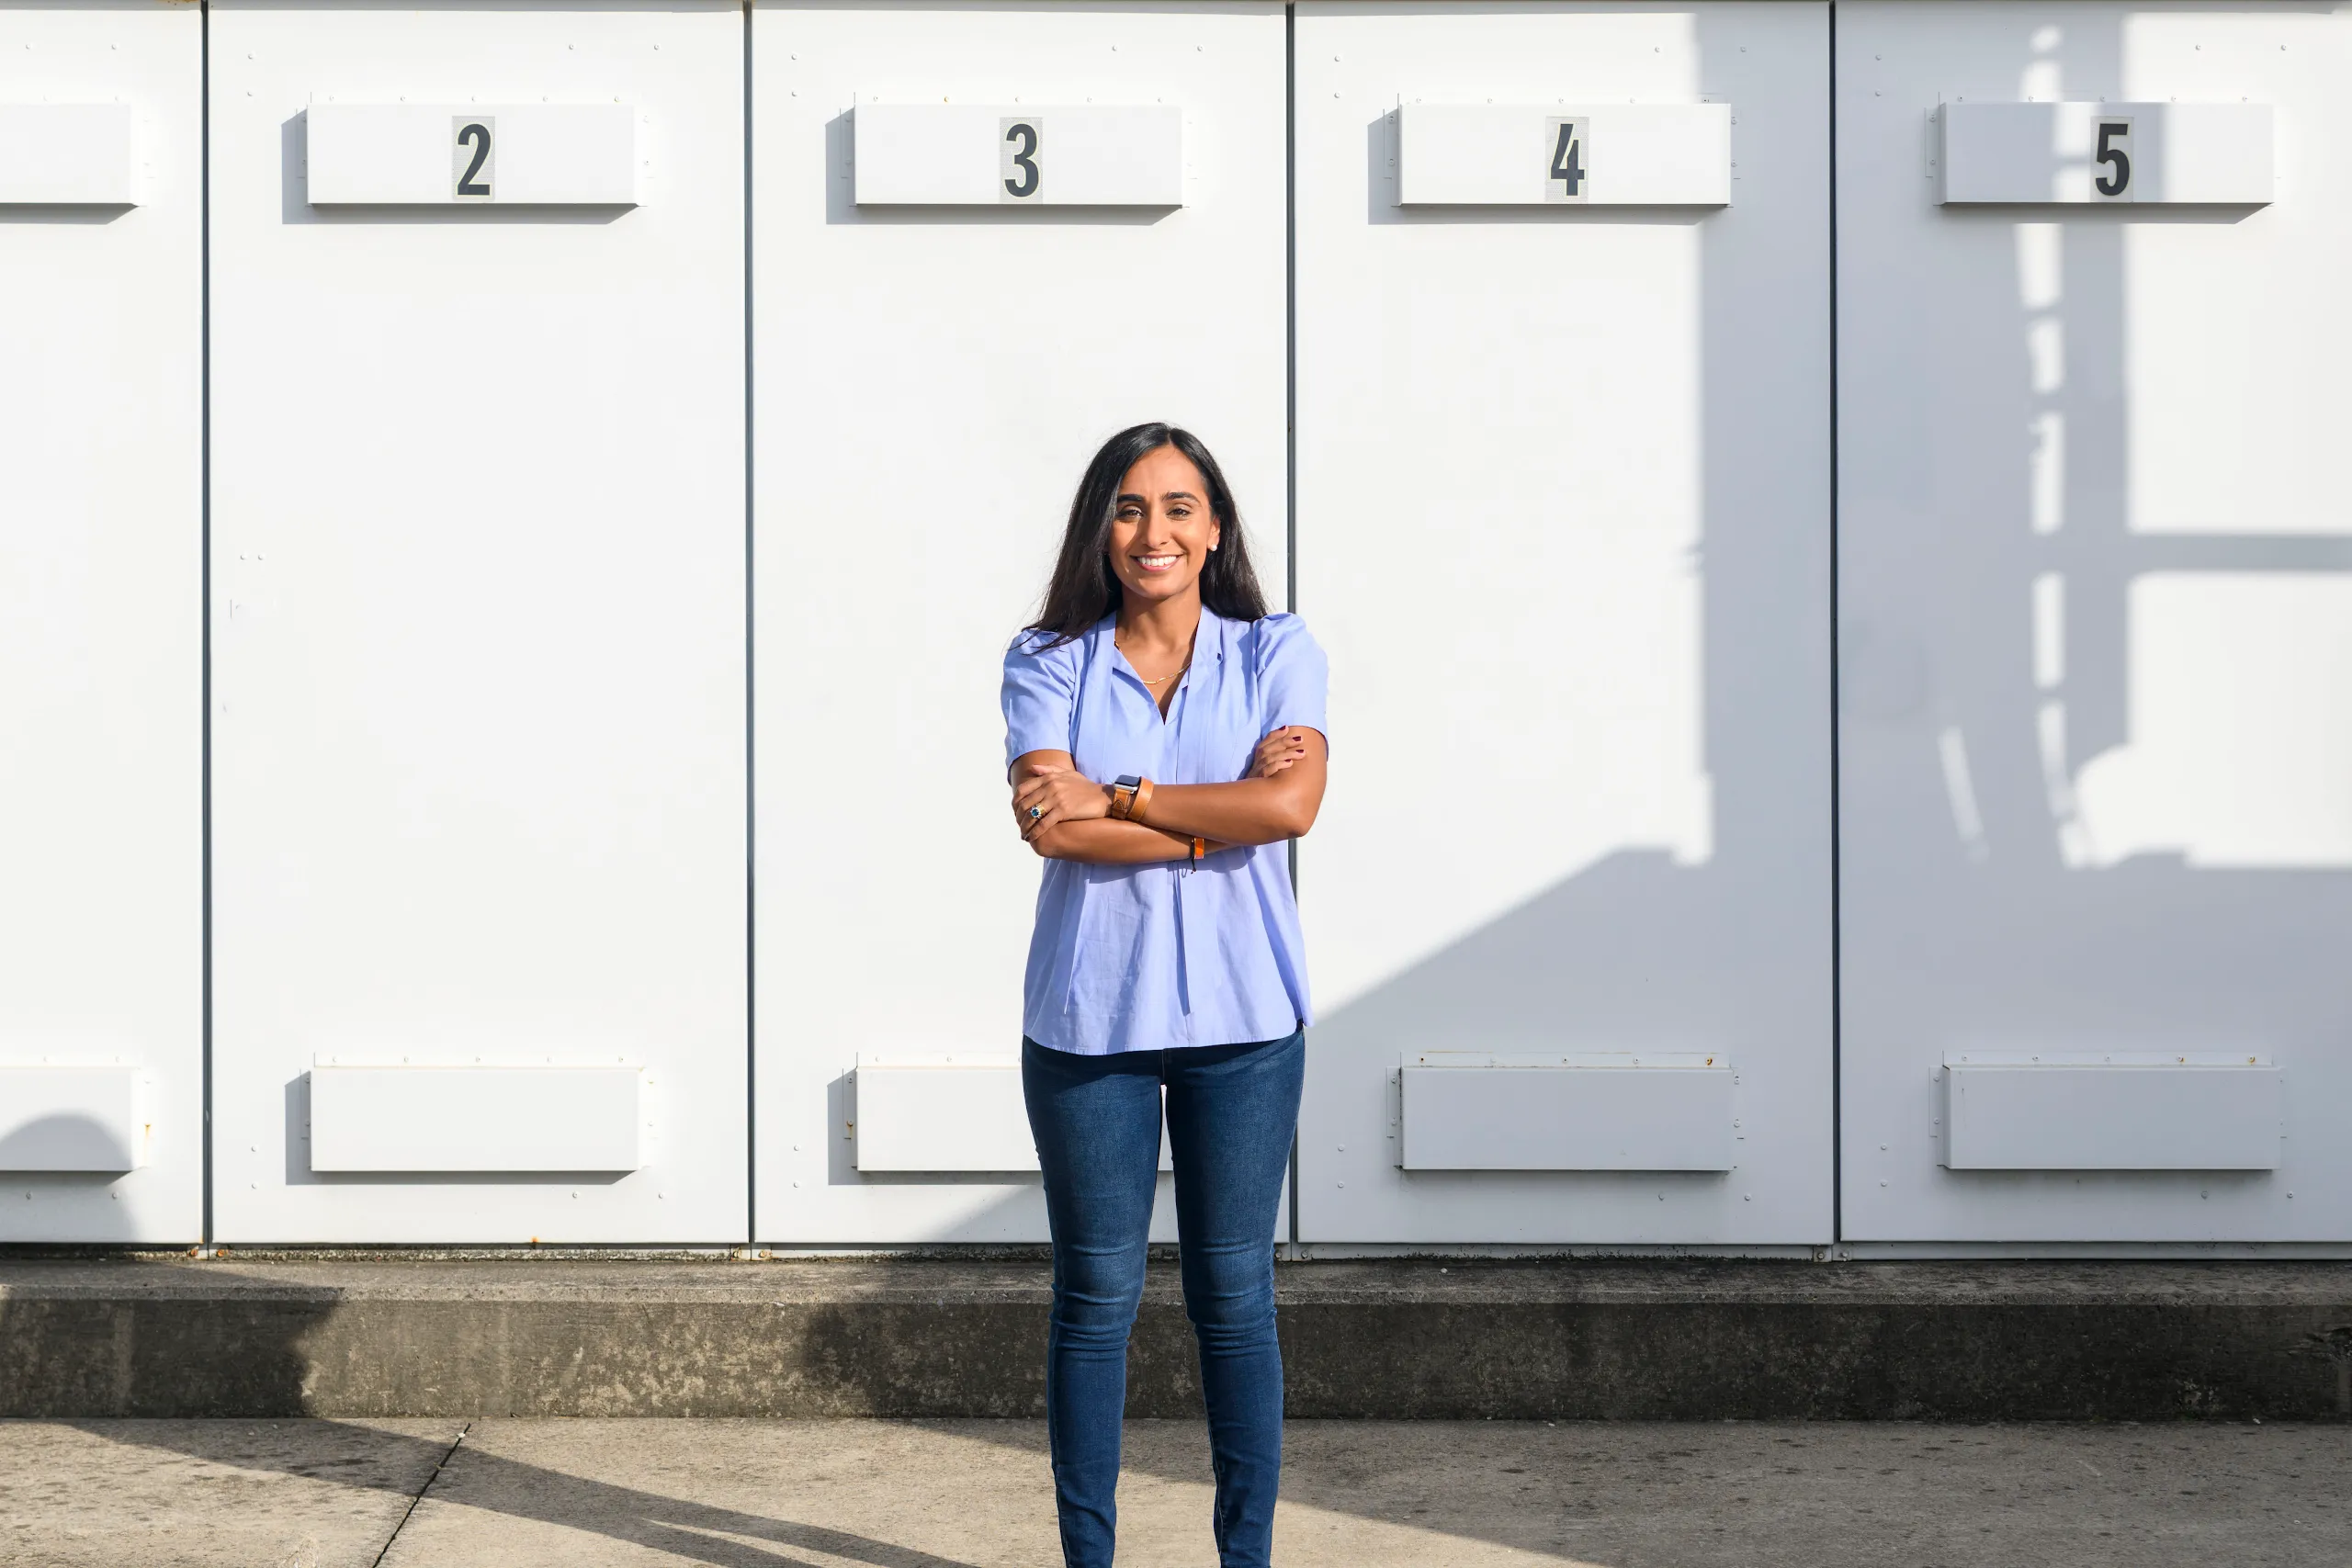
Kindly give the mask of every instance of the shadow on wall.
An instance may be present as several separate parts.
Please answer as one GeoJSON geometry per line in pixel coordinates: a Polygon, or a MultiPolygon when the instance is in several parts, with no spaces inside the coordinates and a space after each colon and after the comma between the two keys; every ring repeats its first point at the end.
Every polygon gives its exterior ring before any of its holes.
{"type": "Polygon", "coordinates": [[[0,224],[47,224],[101,225],[112,222],[136,209],[130,205],[38,204],[9,205],[0,211],[0,224]]]}
{"type": "MultiPolygon", "coordinates": [[[[1932,94],[1899,141],[1841,125],[1840,166],[1877,174],[1842,187],[1838,729],[1804,580],[1828,568],[1826,509],[1815,541],[1774,522],[1769,499],[1817,490],[1803,444],[1775,446],[1770,408],[1801,389],[1804,347],[1758,332],[1769,317],[1725,247],[1748,197],[1702,226],[1702,533],[1697,549],[1703,785],[1712,786],[1712,845],[1668,849],[1655,831],[1620,832],[1605,852],[1475,913],[1431,950],[1406,954],[1325,1015],[1316,1041],[1325,1058],[1386,1063],[1413,1049],[1731,1049],[1819,1066],[1793,1107],[1824,1151],[1807,1189],[1826,1190],[1829,1012],[1827,855],[1823,769],[1838,756],[1848,1171],[1897,1138],[1931,1165],[1932,1066],[1940,1049],[2267,1049],[2332,1097],[2345,1082],[2352,995],[2333,979],[2352,915],[2352,798],[2343,787],[2352,534],[2224,497],[2229,515],[2188,516],[2149,476],[2222,471],[2256,494],[2238,410],[2215,408],[2197,378],[2152,374],[2152,352],[2227,365],[2236,302],[2196,299],[2184,279],[2255,293],[2262,268],[2194,242],[2256,223],[2246,208],[1961,209],[1935,207],[1932,94]],[[2193,408],[2213,423],[2211,441],[2179,439],[2193,408]]],[[[1992,10],[1934,74],[1971,97],[2125,99],[2137,28],[2188,24],[2189,11],[2057,6],[1992,10]]],[[[1474,713],[1529,655],[1491,629],[1457,703],[1474,713]]],[[[1560,413],[1577,367],[1551,355],[1559,381],[1461,392],[1510,413],[1532,401],[1560,413]]],[[[2196,1213],[2195,1177],[2117,1177],[2196,1213]]],[[[1534,828],[1484,851],[1541,869],[1534,828]]],[[[1383,825],[1400,845],[1428,840],[1418,808],[1383,825]]],[[[2031,1172],[1964,1178],[1973,1192],[2044,1182],[2031,1172]]],[[[1371,223],[1464,221],[1461,214],[1399,216],[1374,196],[1371,223]]],[[[1576,737],[1592,773],[1611,768],[1607,736],[1576,737]]],[[[1301,894],[1316,921],[1319,867],[1309,845],[1301,894]]],[[[1375,193],[1387,147],[1377,123],[1366,132],[1375,193]]],[[[1541,711],[1491,713],[1498,730],[1546,722],[1541,711]]],[[[1921,8],[1920,28],[1950,27],[1954,8],[1921,8]]],[[[2284,3],[2258,13],[2302,17],[2325,8],[2284,3]]],[[[1566,221],[1530,209],[1493,222],[1566,221]]],[[[1442,924],[1400,905],[1394,924],[1442,924]]]]}
{"type": "MultiPolygon", "coordinates": [[[[1384,711],[1384,728],[1420,730],[1434,801],[1485,818],[1454,832],[1404,798],[1377,828],[1400,862],[1380,919],[1333,912],[1315,845],[1302,849],[1301,894],[1311,937],[1337,924],[1381,960],[1317,1021],[1326,1093],[1350,1097],[1329,1125],[1364,1127],[1373,1080],[1413,1051],[1731,1051],[1743,1072],[1752,1136],[1738,1157],[1773,1185],[1770,1220],[1746,1210],[1722,1174],[1414,1172],[1405,1190],[1461,1203],[1420,1240],[1617,1239],[1656,1218],[1580,1204],[1675,1187],[1705,1209],[1676,1209],[1672,1227],[1684,1241],[1737,1227],[1746,1241],[1811,1245],[1830,1239],[1830,499],[1826,184],[1817,157],[1741,158],[1729,208],[1403,209],[1390,204],[1392,130],[1385,118],[1365,127],[1368,228],[1475,231],[1478,250],[1519,258],[1545,228],[1581,288],[1603,277],[1626,291],[1614,304],[1555,295],[1493,325],[1486,276],[1426,277],[1390,301],[1396,391],[1435,433],[1416,463],[1437,470],[1411,527],[1457,539],[1492,573],[1525,582],[1528,599],[1458,638],[1446,713],[1384,711]],[[1542,487],[1495,510],[1542,516],[1462,515],[1452,497],[1496,489],[1479,467],[1526,474],[1529,452],[1574,453],[1610,470],[1587,483],[1565,455],[1542,487]],[[1646,451],[1597,451],[1560,439],[1626,403],[1657,411],[1646,451]],[[1459,355],[1478,332],[1496,340],[1496,374],[1438,393],[1409,355],[1459,355]],[[1445,789],[1442,735],[1466,745],[1486,779],[1464,802],[1445,789]],[[1419,856],[1464,852],[1493,863],[1476,881],[1419,871],[1419,856]],[[1418,881],[1444,883],[1443,908],[1407,897],[1418,881]],[[1616,316],[1657,324],[1657,342],[1626,336],[1616,316]],[[1508,434],[1463,428],[1470,407],[1508,434]]],[[[1696,14],[1696,90],[1735,102],[1736,137],[1810,154],[1826,141],[1826,105],[1746,100],[1744,55],[1825,43],[1818,13],[1780,37],[1729,6],[1696,14]]],[[[1344,1200],[1311,1190],[1332,1216],[1301,1211],[1307,1241],[1357,1241],[1344,1200]]]]}
{"type": "Polygon", "coordinates": [[[123,1144],[124,1128],[79,1112],[61,1112],[38,1116],[0,1132],[0,1175],[11,1177],[18,1173],[103,1175],[109,1180],[138,1166],[138,1151],[123,1144]]]}
{"type": "MultiPolygon", "coordinates": [[[[2260,288],[2257,243],[2290,209],[2115,207],[1928,209],[1938,237],[1924,260],[1894,227],[1847,218],[1840,243],[1844,300],[1840,694],[1843,995],[1849,1168],[1887,1135],[1928,1128],[1937,1052],[1967,1049],[2270,1050],[2308,1086],[2337,1067],[2352,1010],[2335,974],[2352,912],[2352,810],[2324,756],[2346,734],[2342,623],[2352,601],[2352,539],[2230,499],[2235,515],[2188,516],[2151,477],[2223,474],[2232,492],[2256,493],[2233,434],[2246,415],[2214,403],[2212,388],[2145,361],[2203,351],[2233,332],[2230,310],[2198,308],[2181,295],[2186,261],[2209,299],[2260,288]],[[2172,440],[2187,418],[2201,426],[2195,442],[2172,440]]],[[[2055,6],[2020,9],[2000,25],[1996,62],[1955,62],[1949,80],[2001,99],[2131,99],[2134,60],[2185,12],[2055,6]]],[[[1923,119],[1914,146],[1841,150],[1860,183],[1890,178],[1879,159],[1933,160],[1936,130],[1923,119]]],[[[2197,1207],[2196,1178],[2132,1174],[2120,1180],[2197,1207]]],[[[2074,1178],[1975,1172],[1970,1190],[2025,1191],[2074,1178]]],[[[2315,9],[2284,4],[2229,17],[2233,28],[2315,9]]],[[[1893,1215],[1871,1214],[1860,1235],[1886,1236],[1893,1215]]]]}

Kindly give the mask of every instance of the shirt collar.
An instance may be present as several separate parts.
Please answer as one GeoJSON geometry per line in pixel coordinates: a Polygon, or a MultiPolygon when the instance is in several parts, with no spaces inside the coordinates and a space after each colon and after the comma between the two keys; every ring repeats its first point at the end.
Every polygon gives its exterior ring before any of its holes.
{"type": "Polygon", "coordinates": [[[1227,638],[1225,629],[1228,623],[1204,604],[1195,636],[1193,660],[1196,668],[1204,651],[1215,660],[1221,661],[1227,638]]]}
{"type": "MultiPolygon", "coordinates": [[[[1213,660],[1221,662],[1228,637],[1227,627],[1238,624],[1219,615],[1204,604],[1195,634],[1193,661],[1196,667],[1204,653],[1213,660]]],[[[1095,631],[1101,647],[1108,649],[1115,644],[1116,614],[1115,609],[1098,623],[1095,631]]]]}

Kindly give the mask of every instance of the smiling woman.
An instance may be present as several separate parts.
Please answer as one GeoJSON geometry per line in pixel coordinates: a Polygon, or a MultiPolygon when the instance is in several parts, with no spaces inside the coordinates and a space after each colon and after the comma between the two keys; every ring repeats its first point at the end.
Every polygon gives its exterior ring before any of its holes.
{"type": "Polygon", "coordinates": [[[1157,423],[1129,428],[1104,444],[1081,479],[1041,615],[1006,653],[1002,695],[1014,823],[1046,864],[1026,973],[1023,1084],[1045,1181],[1056,1265],[1047,1366],[1049,1430],[1065,1560],[1075,1568],[1112,1562],[1127,1339],[1140,1296],[1164,1106],[1173,1167],[1183,1287],[1197,1338],[1217,1478],[1215,1529],[1225,1568],[1267,1563],[1281,1457],[1282,1374],[1273,1315],[1272,1230],[1297,1119],[1309,1009],[1305,963],[1283,844],[1312,827],[1326,784],[1325,658],[1296,616],[1267,613],[1228,486],[1209,450],[1190,433],[1157,423]]]}

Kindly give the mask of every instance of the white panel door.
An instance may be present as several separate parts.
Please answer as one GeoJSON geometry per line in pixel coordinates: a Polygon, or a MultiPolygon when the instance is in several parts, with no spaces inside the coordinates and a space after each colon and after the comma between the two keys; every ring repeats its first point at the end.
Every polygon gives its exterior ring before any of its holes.
{"type": "Polygon", "coordinates": [[[211,10],[216,1216],[231,1241],[727,1242],[747,1224],[742,14],[718,0],[441,7],[225,3],[211,10]],[[342,1066],[641,1066],[650,1126],[634,1171],[315,1172],[307,1148],[309,1069],[328,1056],[342,1066]],[[309,104],[447,105],[451,180],[467,177],[458,133],[472,105],[623,104],[639,116],[637,207],[313,205],[303,162],[309,104]]]}
{"type": "Polygon", "coordinates": [[[1297,1171],[1300,1236],[1313,1242],[1781,1246],[1831,1239],[1830,569],[1827,13],[1823,4],[1458,6],[1302,3],[1297,8],[1298,608],[1331,653],[1332,784],[1321,821],[1298,855],[1317,1007],[1297,1171]],[[1733,1170],[1401,1170],[1395,1117],[1399,1067],[1424,1051],[1697,1054],[1730,1062],[1733,1170]],[[1546,130],[1510,154],[1562,197],[1543,206],[1395,206],[1392,123],[1400,106],[1491,103],[1546,130]],[[1598,105],[1730,105],[1729,205],[1635,210],[1600,203],[1611,146],[1598,105]]]}
{"type": "Polygon", "coordinates": [[[53,1091],[32,1120],[0,1112],[0,1241],[194,1242],[202,1227],[202,942],[201,18],[194,6],[0,5],[0,1067],[107,1068],[38,1075],[53,1091]],[[136,1082],[140,1166],[126,1172],[23,1173],[44,1148],[88,1143],[119,1121],[119,1095],[75,1089],[119,1082],[118,1063],[136,1082]],[[70,120],[78,128],[62,148],[50,134],[70,120]],[[105,133],[104,157],[83,138],[105,133]]]}
{"type": "Polygon", "coordinates": [[[1037,6],[764,4],[754,10],[757,891],[757,1234],[767,1243],[1035,1240],[1046,1230],[1036,1179],[967,1172],[859,1172],[850,1121],[860,1055],[1011,1053],[1019,1046],[1023,972],[1039,866],[1011,829],[997,694],[1003,649],[1037,604],[1082,466],[1105,436],[1139,421],[1167,420],[1197,432],[1226,467],[1273,602],[1284,595],[1284,21],[1279,4],[1037,6]],[[852,148],[856,107],[946,103],[1028,110],[1085,105],[1181,107],[1186,186],[1179,208],[858,206],[852,148]]]}
{"type": "MultiPolygon", "coordinates": [[[[2342,286],[2352,241],[2352,152],[2333,128],[2352,68],[2352,11],[2304,6],[1896,3],[1838,6],[1838,110],[1844,1235],[1909,1244],[2352,1241],[2352,999],[2344,952],[2352,923],[2352,312],[2342,286]],[[2269,105],[2276,166],[2267,205],[1937,206],[1938,105],[2269,105]],[[2081,1137],[2041,1169],[1948,1168],[1941,1124],[1944,1065],[1963,1055],[2075,1060],[2081,1137]],[[2267,1100],[2228,1094],[2151,1096],[2131,1063],[2151,1059],[2267,1065],[2283,1086],[2284,1139],[2267,1100]],[[2260,1144],[2276,1169],[2120,1169],[2260,1144]],[[2129,1138],[2117,1115],[2159,1119],[2129,1138]]],[[[2043,190],[2074,191],[2074,164],[2100,162],[2088,135],[2045,144],[2043,190]]],[[[2039,1146],[2023,1101],[2004,1129],[1972,1109],[1971,1138],[2039,1146]]],[[[2128,142],[2143,156],[2190,152],[2147,140],[2143,115],[2128,142]]]]}

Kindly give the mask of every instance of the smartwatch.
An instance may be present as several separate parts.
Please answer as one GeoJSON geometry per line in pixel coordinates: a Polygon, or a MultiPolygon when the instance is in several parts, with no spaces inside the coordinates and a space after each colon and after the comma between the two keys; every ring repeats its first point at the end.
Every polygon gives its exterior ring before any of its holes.
{"type": "Polygon", "coordinates": [[[1113,788],[1113,797],[1108,815],[1118,819],[1127,819],[1136,801],[1142,781],[1139,775],[1120,775],[1114,782],[1113,788]]]}

